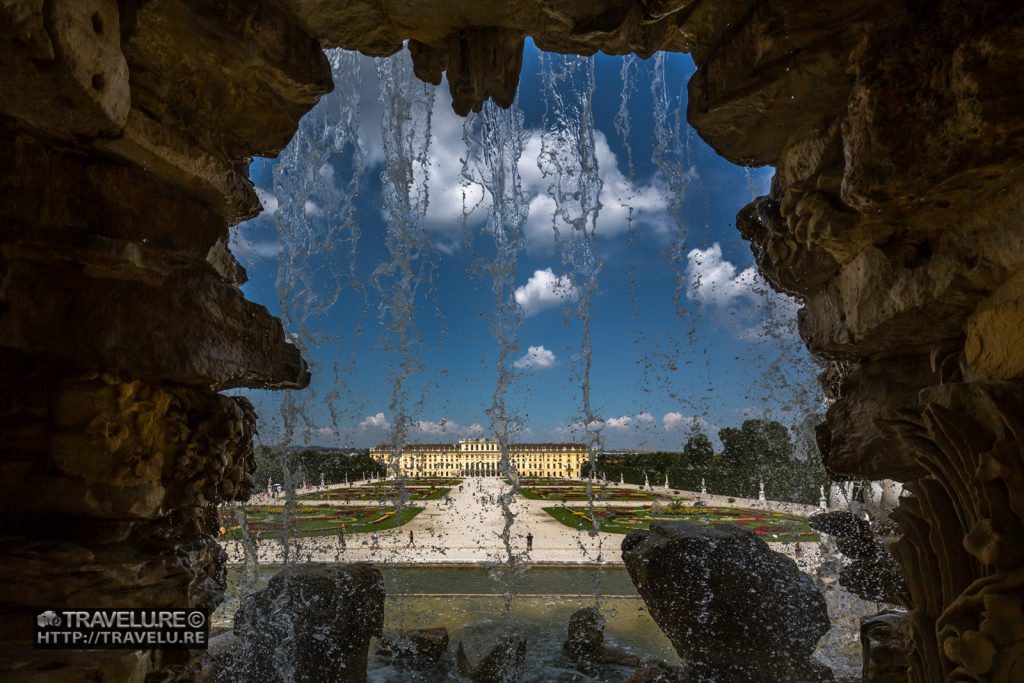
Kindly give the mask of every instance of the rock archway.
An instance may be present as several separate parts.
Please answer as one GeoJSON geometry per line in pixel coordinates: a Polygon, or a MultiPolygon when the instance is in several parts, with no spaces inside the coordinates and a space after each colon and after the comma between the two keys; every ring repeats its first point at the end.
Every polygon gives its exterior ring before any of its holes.
{"type": "Polygon", "coordinates": [[[489,97],[506,104],[516,89],[524,35],[544,49],[568,53],[690,51],[699,69],[689,84],[689,121],[716,150],[736,163],[777,167],[771,192],[741,210],[737,222],[768,281],[804,301],[800,331],[812,352],[831,364],[822,379],[834,402],[819,438],[830,467],[839,472],[905,481],[913,493],[896,513],[904,536],[895,550],[909,582],[914,680],[1016,680],[1024,675],[1024,561],[1017,541],[1024,533],[1024,347],[1018,337],[1024,318],[1024,75],[1024,7],[994,0],[815,3],[792,0],[520,0],[504,4],[432,0],[334,2],[330,0],[10,0],[0,3],[0,188],[0,373],[4,388],[0,404],[0,512],[4,521],[3,660],[22,673],[59,665],[133,681],[176,662],[170,656],[136,652],[94,658],[26,656],[24,623],[37,606],[214,605],[222,583],[220,552],[209,533],[211,505],[247,495],[253,425],[247,405],[216,393],[228,387],[303,387],[309,380],[303,361],[266,310],[245,301],[237,287],[246,276],[226,248],[228,228],[260,208],[245,171],[251,155],[273,155],[288,142],[302,114],[332,87],[321,47],[338,46],[383,56],[409,45],[419,77],[435,83],[446,70],[458,112],[469,112],[489,97]]]}

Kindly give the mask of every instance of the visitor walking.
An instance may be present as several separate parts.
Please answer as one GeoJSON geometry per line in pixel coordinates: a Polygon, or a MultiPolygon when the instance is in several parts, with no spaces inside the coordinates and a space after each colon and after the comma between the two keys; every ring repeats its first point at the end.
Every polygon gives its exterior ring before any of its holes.
{"type": "Polygon", "coordinates": [[[346,546],[346,539],[345,537],[346,527],[344,523],[340,525],[339,534],[339,538],[340,546],[343,550],[346,546]]]}
{"type": "Polygon", "coordinates": [[[414,547],[415,547],[414,537],[414,533],[412,529],[410,529],[409,532],[409,540],[408,545],[414,547]]]}
{"type": "Polygon", "coordinates": [[[378,536],[376,532],[375,532],[371,534],[371,547],[376,548],[380,547],[379,546],[379,540],[378,536]]]}
{"type": "Polygon", "coordinates": [[[528,532],[526,536],[527,548],[527,552],[532,551],[533,547],[533,537],[532,533],[528,532]]]}

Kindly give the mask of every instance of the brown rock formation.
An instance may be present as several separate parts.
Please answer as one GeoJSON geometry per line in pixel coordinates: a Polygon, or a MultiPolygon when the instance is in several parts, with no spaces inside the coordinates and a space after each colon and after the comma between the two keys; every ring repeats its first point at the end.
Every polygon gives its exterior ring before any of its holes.
{"type": "MultiPolygon", "coordinates": [[[[523,37],[530,35],[541,49],[586,54],[689,50],[699,68],[689,85],[688,119],[719,152],[738,163],[775,165],[772,191],[741,211],[738,221],[769,283],[802,299],[801,331],[811,351],[830,364],[823,378],[834,402],[819,437],[830,466],[845,473],[906,481],[912,494],[894,515],[904,533],[896,552],[907,577],[914,646],[910,675],[915,681],[1020,679],[1024,559],[1014,541],[1024,534],[1022,439],[1024,284],[1024,100],[1024,7],[1008,0],[800,2],[796,0],[518,0],[506,3],[424,0],[390,2],[315,0],[8,0],[0,3],[0,186],[6,199],[0,207],[0,438],[3,450],[5,575],[23,577],[0,605],[3,614],[22,615],[45,600],[107,605],[123,589],[141,604],[206,604],[216,592],[216,552],[198,511],[219,498],[244,496],[245,420],[215,390],[232,386],[305,386],[305,365],[266,311],[245,302],[236,288],[245,275],[225,250],[228,225],[260,210],[244,169],[251,154],[272,154],[288,141],[301,114],[332,86],[321,46],[340,46],[374,55],[391,54],[408,39],[421,78],[434,81],[446,70],[460,112],[477,108],[488,96],[506,104],[514,90],[523,37]]],[[[155,652],[109,659],[117,678],[137,678],[169,661],[155,652]]],[[[69,652],[62,662],[96,671],[96,665],[69,652]]],[[[16,616],[5,638],[25,637],[16,616]]],[[[22,670],[48,666],[47,654],[22,670]]]]}
{"type": "Polygon", "coordinates": [[[57,672],[66,679],[140,680],[160,668],[166,673],[188,665],[189,652],[84,653],[30,650],[31,620],[36,609],[72,606],[217,607],[224,587],[224,555],[213,539],[216,503],[249,497],[254,416],[247,402],[215,393],[227,387],[303,387],[310,381],[304,362],[265,308],[247,302],[238,288],[246,276],[227,249],[229,224],[260,211],[245,169],[253,153],[273,153],[288,142],[300,117],[332,84],[320,45],[279,3],[83,0],[0,2],[0,191],[0,422],[0,505],[3,588],[0,592],[0,660],[23,681],[57,672]]]}
{"type": "Polygon", "coordinates": [[[862,678],[863,683],[904,683],[908,678],[911,627],[910,622],[905,612],[888,610],[875,615],[861,619],[861,639],[863,659],[862,678]]]}

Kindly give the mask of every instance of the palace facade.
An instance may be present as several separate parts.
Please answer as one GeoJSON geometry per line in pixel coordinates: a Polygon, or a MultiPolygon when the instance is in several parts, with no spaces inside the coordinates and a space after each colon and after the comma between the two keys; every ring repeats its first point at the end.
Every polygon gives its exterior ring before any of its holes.
{"type": "MultiPolygon", "coordinates": [[[[412,477],[498,476],[501,454],[498,442],[492,439],[466,439],[456,443],[438,444],[407,444],[401,453],[399,465],[403,474],[412,477]]],[[[534,444],[510,444],[509,449],[509,461],[521,477],[554,477],[571,478],[580,476],[582,464],[587,460],[588,454],[586,445],[575,443],[538,443],[534,444]]],[[[371,449],[370,454],[377,462],[389,467],[393,448],[388,444],[383,444],[371,449]]]]}

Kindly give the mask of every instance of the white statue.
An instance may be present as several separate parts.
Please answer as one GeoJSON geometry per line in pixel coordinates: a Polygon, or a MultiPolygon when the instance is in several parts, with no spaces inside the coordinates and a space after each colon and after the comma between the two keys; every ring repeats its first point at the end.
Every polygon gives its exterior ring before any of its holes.
{"type": "Polygon", "coordinates": [[[648,476],[646,472],[645,471],[645,476],[644,487],[650,489],[651,487],[650,485],[648,476]]]}
{"type": "Polygon", "coordinates": [[[324,474],[322,471],[320,474],[320,487],[324,489],[325,483],[325,479],[324,474]]]}
{"type": "Polygon", "coordinates": [[[707,490],[705,480],[702,476],[701,483],[701,491],[700,491],[702,495],[706,495],[707,494],[707,490]]]}
{"type": "Polygon", "coordinates": [[[765,493],[763,480],[759,480],[759,486],[758,501],[762,502],[766,502],[766,497],[765,493]]]}
{"type": "Polygon", "coordinates": [[[819,486],[820,497],[819,498],[819,508],[823,510],[827,510],[828,504],[827,506],[827,501],[825,495],[823,486],[819,486]]]}
{"type": "Polygon", "coordinates": [[[620,485],[624,485],[624,477],[623,473],[620,472],[620,485]]]}
{"type": "Polygon", "coordinates": [[[664,487],[667,489],[671,488],[670,487],[668,473],[666,471],[664,487]]]}

